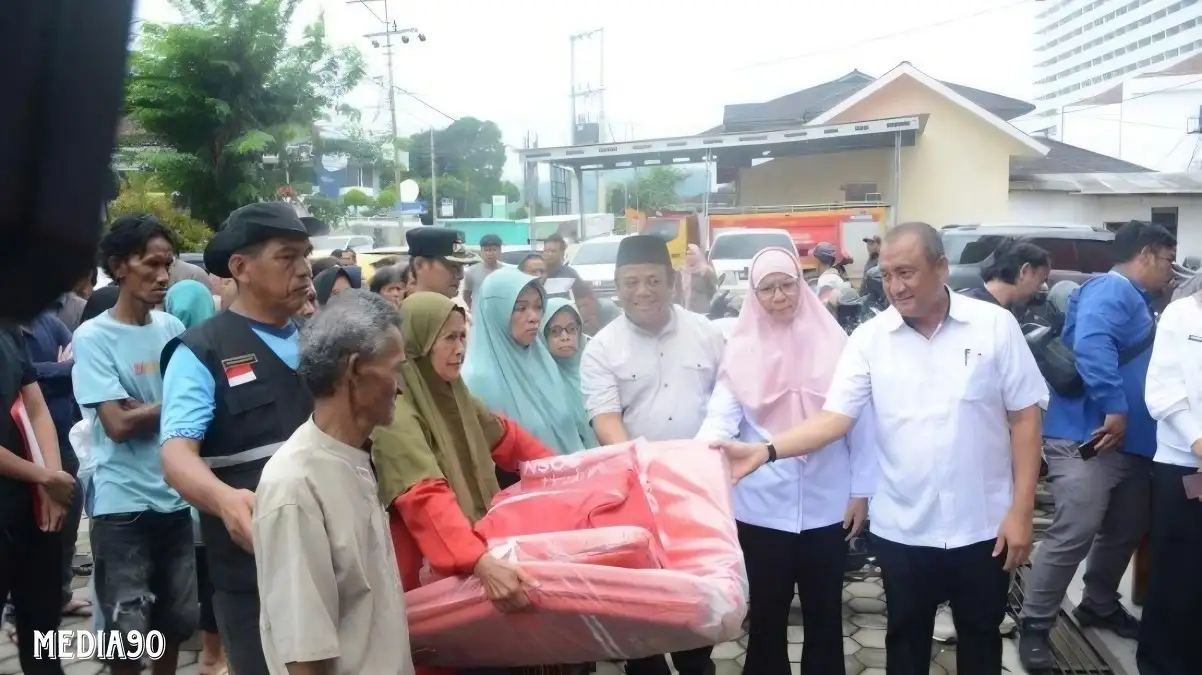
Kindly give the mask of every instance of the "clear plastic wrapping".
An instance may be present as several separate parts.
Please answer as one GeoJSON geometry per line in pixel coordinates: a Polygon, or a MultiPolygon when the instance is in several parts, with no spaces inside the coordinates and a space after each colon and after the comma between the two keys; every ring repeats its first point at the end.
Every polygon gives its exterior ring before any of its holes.
{"type": "MultiPolygon", "coordinates": [[[[702,442],[687,441],[650,443],[641,441],[528,463],[521,469],[521,483],[497,496],[494,507],[520,496],[532,505],[544,500],[563,509],[563,486],[586,491],[590,485],[613,485],[612,476],[633,469],[653,516],[655,531],[634,524],[607,523],[607,527],[527,534],[490,543],[492,550],[513,556],[540,585],[528,592],[532,607],[519,613],[501,614],[489,603],[479,582],[471,576],[442,579],[406,593],[412,648],[430,651],[432,665],[466,668],[540,665],[630,659],[716,644],[737,637],[746,611],[747,579],[731,508],[730,472],[722,455],[702,442]],[[614,551],[615,542],[658,544],[662,570],[594,563],[584,551],[614,551]],[[632,529],[644,531],[633,540],[624,539],[632,529]]],[[[589,523],[588,514],[543,512],[553,522],[589,523]]],[[[577,500],[583,509],[588,500],[577,500]]]]}

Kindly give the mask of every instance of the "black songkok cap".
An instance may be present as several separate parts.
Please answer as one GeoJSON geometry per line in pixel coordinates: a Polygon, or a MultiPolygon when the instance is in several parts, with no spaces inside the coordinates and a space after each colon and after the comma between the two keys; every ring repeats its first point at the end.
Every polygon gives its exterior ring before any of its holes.
{"type": "Polygon", "coordinates": [[[632,235],[621,240],[616,257],[616,267],[635,264],[653,264],[664,265],[671,268],[673,263],[665,241],[662,237],[651,235],[632,235]]]}

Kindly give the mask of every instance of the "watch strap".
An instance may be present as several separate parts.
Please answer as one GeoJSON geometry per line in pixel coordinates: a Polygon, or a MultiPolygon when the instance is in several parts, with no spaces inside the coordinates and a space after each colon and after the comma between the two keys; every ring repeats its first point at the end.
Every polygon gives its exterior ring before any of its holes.
{"type": "Polygon", "coordinates": [[[769,442],[766,445],[768,456],[766,463],[771,463],[776,461],[778,457],[776,448],[773,443],[769,442]]]}

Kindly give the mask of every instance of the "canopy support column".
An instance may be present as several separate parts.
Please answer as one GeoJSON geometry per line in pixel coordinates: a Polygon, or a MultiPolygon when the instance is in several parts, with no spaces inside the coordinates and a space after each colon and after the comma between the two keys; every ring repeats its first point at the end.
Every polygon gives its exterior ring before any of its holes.
{"type": "Polygon", "coordinates": [[[901,131],[893,133],[894,138],[892,162],[892,193],[890,201],[890,210],[889,223],[890,227],[895,226],[899,223],[900,211],[900,197],[902,189],[901,182],[901,173],[902,169],[901,160],[903,140],[901,131]]]}
{"type": "Polygon", "coordinates": [[[524,190],[528,220],[528,238],[530,246],[534,250],[537,236],[536,225],[538,186],[539,181],[537,161],[526,161],[525,166],[525,173],[524,190]]]}
{"type": "Polygon", "coordinates": [[[576,242],[584,241],[585,237],[585,231],[584,218],[585,210],[584,187],[584,169],[581,167],[576,167],[575,172],[576,178],[578,214],[579,218],[576,230],[576,242]]]}

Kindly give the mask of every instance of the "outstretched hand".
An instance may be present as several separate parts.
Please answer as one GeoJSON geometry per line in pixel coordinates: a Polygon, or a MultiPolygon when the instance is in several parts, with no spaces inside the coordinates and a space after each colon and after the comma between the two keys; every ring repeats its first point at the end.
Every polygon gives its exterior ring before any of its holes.
{"type": "Polygon", "coordinates": [[[737,482],[757,469],[767,461],[768,457],[767,445],[763,443],[747,443],[735,441],[716,441],[709,446],[722,451],[730,462],[732,482],[737,482]]]}

